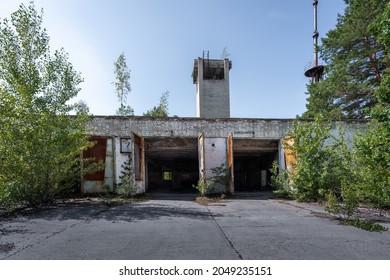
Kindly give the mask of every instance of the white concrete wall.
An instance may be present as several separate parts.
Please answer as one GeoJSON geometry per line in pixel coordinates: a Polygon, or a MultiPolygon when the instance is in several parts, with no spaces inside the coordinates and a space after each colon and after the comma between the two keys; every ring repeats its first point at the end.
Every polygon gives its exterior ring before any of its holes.
{"type": "MultiPolygon", "coordinates": [[[[205,158],[205,173],[206,181],[211,178],[216,175],[212,172],[212,168],[219,167],[223,164],[227,165],[227,138],[204,138],[205,158]]],[[[212,191],[217,192],[226,192],[226,186],[219,185],[215,185],[212,191]]]]}
{"type": "MultiPolygon", "coordinates": [[[[334,123],[330,132],[336,139],[339,139],[340,137],[340,127],[343,134],[344,132],[344,138],[347,144],[351,149],[352,147],[354,142],[354,138],[356,134],[357,130],[350,126],[346,126],[341,122],[338,122],[334,123]]],[[[328,143],[330,142],[326,142],[326,144],[328,143]]],[[[363,130],[362,128],[361,133],[363,130]]]]}

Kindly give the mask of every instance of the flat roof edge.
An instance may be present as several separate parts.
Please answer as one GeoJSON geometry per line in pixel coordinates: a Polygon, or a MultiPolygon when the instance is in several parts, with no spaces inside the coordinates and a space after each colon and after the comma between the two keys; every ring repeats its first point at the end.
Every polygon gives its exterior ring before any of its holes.
{"type": "MultiPolygon", "coordinates": [[[[188,117],[160,117],[138,116],[128,116],[106,115],[92,115],[91,118],[119,119],[124,119],[147,120],[151,120],[168,121],[177,120],[200,121],[208,121],[212,122],[225,121],[278,121],[284,121],[291,122],[295,120],[302,121],[314,121],[314,119],[307,119],[285,118],[210,118],[188,117]]],[[[364,123],[370,121],[370,119],[344,119],[342,120],[334,120],[334,122],[360,122],[364,123]]]]}

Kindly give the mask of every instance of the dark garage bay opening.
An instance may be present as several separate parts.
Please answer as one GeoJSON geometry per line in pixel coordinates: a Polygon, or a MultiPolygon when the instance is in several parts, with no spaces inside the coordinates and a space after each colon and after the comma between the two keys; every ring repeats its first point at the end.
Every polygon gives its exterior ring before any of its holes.
{"type": "Polygon", "coordinates": [[[234,139],[233,144],[234,168],[234,179],[235,191],[269,191],[270,189],[269,181],[271,174],[269,170],[271,169],[273,160],[278,160],[278,140],[241,139],[234,139]]]}
{"type": "Polygon", "coordinates": [[[173,137],[169,138],[165,137],[163,138],[145,138],[146,182],[147,192],[160,192],[183,193],[195,193],[196,189],[191,186],[196,185],[199,179],[198,143],[197,138],[189,138],[173,137]]]}

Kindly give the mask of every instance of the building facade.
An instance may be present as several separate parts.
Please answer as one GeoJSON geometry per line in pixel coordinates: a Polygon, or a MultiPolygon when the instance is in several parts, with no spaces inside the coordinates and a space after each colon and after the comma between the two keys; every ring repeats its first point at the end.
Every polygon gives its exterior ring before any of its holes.
{"type": "MultiPolygon", "coordinates": [[[[225,175],[224,184],[214,183],[212,190],[216,192],[256,191],[268,188],[272,164],[275,160],[281,168],[285,168],[288,157],[284,150],[282,140],[292,126],[293,119],[256,119],[230,118],[229,72],[233,66],[229,59],[214,60],[214,59],[196,58],[192,74],[194,84],[196,84],[196,118],[177,118],[98,116],[93,117],[89,125],[92,136],[91,140],[97,144],[85,153],[85,157],[93,157],[104,162],[106,167],[103,171],[85,176],[82,180],[82,193],[94,193],[118,190],[123,172],[129,170],[131,184],[138,194],[153,191],[194,191],[194,187],[199,181],[211,183],[221,169],[225,175]]],[[[345,129],[347,140],[351,141],[356,132],[365,127],[365,121],[345,121],[340,123],[345,129]]],[[[332,133],[338,133],[336,129],[332,133]]]]}
{"type": "MultiPolygon", "coordinates": [[[[117,186],[121,183],[120,177],[127,159],[131,158],[132,176],[132,183],[136,188],[138,193],[143,193],[151,191],[189,191],[194,190],[192,186],[200,179],[208,180],[214,176],[213,169],[223,166],[227,168],[230,182],[225,186],[216,186],[214,190],[218,192],[255,191],[266,189],[269,182],[270,170],[273,161],[277,161],[280,166],[284,168],[286,155],[282,144],[282,140],[292,126],[293,119],[278,119],[208,118],[171,118],[139,117],[95,116],[90,123],[92,138],[97,143],[92,154],[97,158],[105,162],[105,170],[98,175],[87,177],[83,180],[82,189],[83,193],[103,192],[107,190],[116,191],[117,186]]],[[[334,124],[334,133],[337,133],[336,127],[341,124],[346,132],[346,139],[352,141],[354,134],[365,127],[365,121],[345,121],[334,124]]]]}

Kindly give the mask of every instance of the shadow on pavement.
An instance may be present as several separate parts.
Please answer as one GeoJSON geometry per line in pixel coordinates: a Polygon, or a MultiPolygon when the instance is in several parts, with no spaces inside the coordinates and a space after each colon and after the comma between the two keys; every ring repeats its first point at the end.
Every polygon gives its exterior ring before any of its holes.
{"type": "MultiPolygon", "coordinates": [[[[77,220],[87,222],[94,220],[99,220],[104,219],[108,221],[115,222],[121,221],[130,222],[145,220],[157,220],[163,217],[181,217],[197,219],[209,219],[210,215],[208,210],[195,202],[197,195],[194,193],[161,193],[153,192],[146,195],[151,199],[147,202],[126,203],[122,205],[110,206],[103,203],[94,205],[82,204],[61,204],[41,209],[38,209],[31,212],[20,214],[14,217],[0,219],[0,230],[2,221],[32,220],[37,219],[62,221],[69,220],[77,220]],[[177,203],[188,203],[188,205],[177,207],[177,203]]],[[[272,192],[237,192],[234,196],[226,197],[226,200],[265,200],[273,198],[272,192]]]]}
{"type": "MultiPolygon", "coordinates": [[[[181,217],[197,219],[209,219],[210,215],[207,209],[199,205],[194,202],[196,195],[192,194],[158,194],[156,193],[149,196],[150,200],[147,202],[126,203],[121,205],[109,206],[105,204],[90,205],[80,204],[62,204],[41,209],[28,213],[20,214],[14,217],[3,219],[3,221],[14,221],[33,220],[38,219],[52,221],[59,221],[76,220],[85,222],[89,222],[93,220],[105,220],[113,222],[123,221],[126,222],[132,222],[144,220],[157,220],[163,217],[169,217],[176,218],[181,217]],[[186,204],[177,208],[176,204],[182,202],[186,204]]],[[[0,230],[2,222],[0,219],[0,230]]]]}

